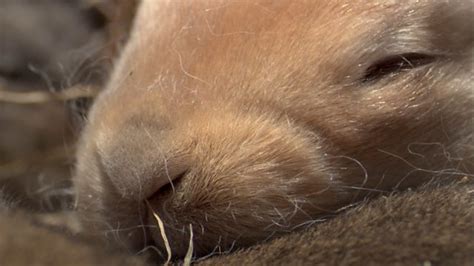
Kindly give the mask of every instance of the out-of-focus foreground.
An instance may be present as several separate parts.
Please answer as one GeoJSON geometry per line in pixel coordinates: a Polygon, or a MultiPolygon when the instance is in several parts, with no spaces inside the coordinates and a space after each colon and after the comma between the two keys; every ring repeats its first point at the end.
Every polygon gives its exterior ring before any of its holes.
{"type": "MultiPolygon", "coordinates": [[[[63,1],[47,0],[0,0],[0,188],[9,200],[19,207],[42,212],[68,209],[72,201],[72,192],[70,188],[70,174],[73,166],[74,144],[89,105],[99,88],[107,77],[113,58],[124,36],[118,35],[125,30],[110,29],[110,21],[123,19],[122,15],[107,8],[108,1],[86,0],[63,1]]],[[[121,27],[122,23],[112,23],[121,27]]]]}

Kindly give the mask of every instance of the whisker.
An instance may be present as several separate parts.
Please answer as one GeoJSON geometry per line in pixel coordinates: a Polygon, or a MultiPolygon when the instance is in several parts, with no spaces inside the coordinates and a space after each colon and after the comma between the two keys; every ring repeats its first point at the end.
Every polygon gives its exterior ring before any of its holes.
{"type": "Polygon", "coordinates": [[[165,230],[163,222],[157,213],[153,211],[153,210],[150,203],[149,204],[148,200],[145,200],[145,201],[157,222],[160,230],[161,236],[163,240],[167,254],[167,259],[165,263],[165,265],[168,265],[170,262],[172,257],[172,253],[169,241],[168,240],[165,230]]]}

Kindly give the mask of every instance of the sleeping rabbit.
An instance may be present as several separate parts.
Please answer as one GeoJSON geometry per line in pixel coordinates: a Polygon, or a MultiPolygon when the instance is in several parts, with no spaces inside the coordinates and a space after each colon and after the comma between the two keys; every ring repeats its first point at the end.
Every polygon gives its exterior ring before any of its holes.
{"type": "Polygon", "coordinates": [[[415,187],[430,181],[448,181],[474,175],[473,146],[474,85],[473,80],[473,2],[468,0],[442,1],[386,1],[338,0],[293,1],[143,0],[136,16],[130,39],[117,63],[107,86],[93,105],[79,145],[74,183],[77,194],[76,203],[85,232],[102,237],[126,249],[137,251],[151,245],[178,258],[185,257],[191,236],[195,256],[204,256],[215,249],[248,246],[325,219],[354,203],[387,192],[415,187]]]}

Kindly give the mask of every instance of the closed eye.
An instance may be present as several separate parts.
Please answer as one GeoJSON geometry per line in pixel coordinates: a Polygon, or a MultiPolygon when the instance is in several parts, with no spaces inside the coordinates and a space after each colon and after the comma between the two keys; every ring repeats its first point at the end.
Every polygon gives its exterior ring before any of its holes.
{"type": "Polygon", "coordinates": [[[435,56],[419,53],[406,53],[397,55],[389,56],[378,61],[377,61],[366,69],[365,73],[362,79],[363,83],[369,82],[373,82],[381,79],[389,75],[392,75],[426,65],[431,63],[435,60],[435,56]]]}

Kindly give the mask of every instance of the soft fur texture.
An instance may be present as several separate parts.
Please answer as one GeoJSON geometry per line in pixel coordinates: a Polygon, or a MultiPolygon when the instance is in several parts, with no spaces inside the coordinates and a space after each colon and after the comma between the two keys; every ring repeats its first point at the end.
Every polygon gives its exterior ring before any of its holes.
{"type": "MultiPolygon", "coordinates": [[[[145,0],[141,5],[130,40],[105,91],[94,106],[79,148],[75,185],[80,226],[75,213],[61,212],[56,214],[32,213],[17,209],[8,196],[0,196],[0,265],[154,265],[167,257],[154,214],[161,216],[175,261],[181,263],[189,242],[189,223],[193,226],[193,262],[214,265],[328,264],[332,265],[377,264],[438,264],[469,265],[474,258],[472,117],[473,113],[472,52],[474,38],[472,27],[472,1],[228,1],[145,0]],[[434,181],[428,186],[413,189],[429,180],[434,181]]],[[[108,21],[105,34],[109,42],[103,53],[109,57],[117,53],[133,17],[135,1],[105,0],[84,0],[86,6],[97,7],[108,21]]]]}
{"type": "Polygon", "coordinates": [[[420,185],[429,180],[451,180],[473,174],[472,118],[474,110],[472,65],[473,31],[472,1],[251,1],[168,1],[144,0],[139,10],[130,40],[106,89],[95,102],[79,147],[77,169],[74,181],[77,192],[77,206],[83,223],[90,234],[102,236],[127,249],[139,250],[153,244],[164,252],[165,242],[161,234],[166,233],[173,256],[181,259],[186,253],[192,224],[195,257],[206,256],[216,247],[246,246],[295,230],[312,221],[333,215],[347,205],[384,192],[420,185]],[[161,216],[166,231],[159,230],[155,215],[161,216]]]}

